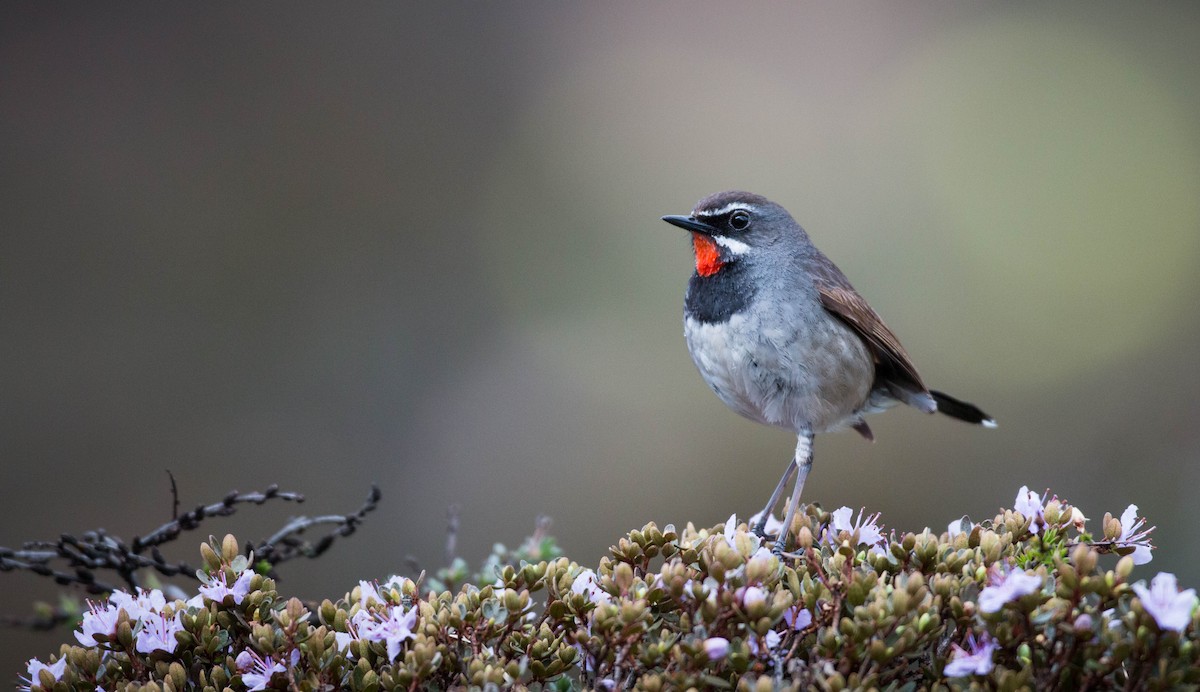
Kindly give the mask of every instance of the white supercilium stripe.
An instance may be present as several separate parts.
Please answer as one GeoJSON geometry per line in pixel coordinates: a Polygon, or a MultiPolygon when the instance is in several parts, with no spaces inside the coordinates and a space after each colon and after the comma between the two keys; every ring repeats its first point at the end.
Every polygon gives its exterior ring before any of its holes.
{"type": "Polygon", "coordinates": [[[696,216],[703,216],[707,217],[716,216],[720,216],[735,210],[741,210],[753,213],[757,212],[756,208],[743,202],[735,202],[714,210],[698,210],[693,214],[696,216]]]}

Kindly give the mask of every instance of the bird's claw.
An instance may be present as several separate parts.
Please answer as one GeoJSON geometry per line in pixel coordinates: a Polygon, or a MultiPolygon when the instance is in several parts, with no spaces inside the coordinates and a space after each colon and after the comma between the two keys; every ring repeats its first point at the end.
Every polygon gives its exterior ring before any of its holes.
{"type": "Polygon", "coordinates": [[[775,540],[778,535],[768,534],[765,529],[765,523],[759,523],[750,528],[754,535],[761,540],[775,540]]]}

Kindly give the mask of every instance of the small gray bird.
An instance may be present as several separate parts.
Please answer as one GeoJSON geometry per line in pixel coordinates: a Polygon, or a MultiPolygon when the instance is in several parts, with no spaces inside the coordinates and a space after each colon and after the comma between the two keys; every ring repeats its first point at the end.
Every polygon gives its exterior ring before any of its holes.
{"type": "Polygon", "coordinates": [[[691,232],[696,267],[685,296],[685,336],[692,358],[704,379],[726,405],[753,421],[794,431],[798,437],[795,453],[753,529],[760,536],[765,536],[765,525],[792,476],[796,477],[781,534],[775,541],[776,552],[783,549],[812,460],[813,435],[851,427],[870,441],[874,437],[863,416],[903,403],[927,413],[939,412],[967,422],[995,428],[995,421],[973,405],[927,388],[899,341],[837,267],[813,245],[806,233],[784,208],[760,196],[742,191],[724,191],[702,199],[688,216],[664,216],[662,220],[691,232]]]}

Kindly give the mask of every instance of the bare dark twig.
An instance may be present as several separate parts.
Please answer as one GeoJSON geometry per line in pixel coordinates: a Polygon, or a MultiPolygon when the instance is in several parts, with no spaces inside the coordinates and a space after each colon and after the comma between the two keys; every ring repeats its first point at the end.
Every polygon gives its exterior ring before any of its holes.
{"type": "Polygon", "coordinates": [[[180,504],[179,499],[177,486],[175,478],[172,472],[168,468],[167,473],[169,477],[171,485],[172,503],[172,520],[178,520],[178,512],[180,504]]]}
{"type": "Polygon", "coordinates": [[[355,532],[367,514],[375,510],[381,497],[381,492],[377,486],[372,485],[368,498],[356,513],[344,515],[330,515],[314,517],[299,517],[292,520],[268,539],[257,544],[251,544],[249,549],[253,551],[256,557],[270,563],[272,567],[298,557],[316,558],[328,550],[337,538],[348,536],[355,532]],[[322,524],[332,524],[336,527],[313,543],[300,537],[309,528],[322,524]]]}
{"type": "Polygon", "coordinates": [[[228,516],[236,511],[235,505],[245,503],[262,504],[270,500],[275,499],[300,503],[304,501],[303,494],[280,491],[277,485],[273,484],[260,493],[241,493],[234,491],[225,496],[220,502],[207,505],[201,505],[156,529],[146,536],[134,538],[132,548],[133,553],[139,553],[149,547],[163,544],[177,538],[180,533],[197,528],[204,519],[211,516],[228,516]]]}
{"type": "MultiPolygon", "coordinates": [[[[297,493],[280,491],[276,484],[261,492],[243,493],[233,491],[216,503],[199,506],[180,515],[177,486],[172,474],[173,519],[142,537],[136,537],[129,543],[100,529],[78,535],[64,534],[56,541],[28,541],[18,550],[0,546],[0,572],[26,571],[53,579],[58,584],[79,586],[90,594],[108,593],[120,588],[134,590],[144,584],[139,574],[147,568],[167,577],[183,576],[196,580],[196,568],[185,561],[169,562],[158,547],[177,539],[183,532],[197,529],[208,517],[233,515],[241,504],[262,504],[271,500],[302,502],[304,497],[297,493]],[[97,579],[97,572],[114,573],[120,578],[116,581],[97,579]]],[[[372,486],[367,502],[353,514],[294,518],[274,535],[250,549],[272,566],[300,556],[316,557],[327,551],[336,538],[352,535],[367,514],[376,508],[380,497],[379,488],[372,486]],[[319,524],[333,524],[334,528],[314,544],[298,538],[306,529],[319,524]]],[[[4,618],[0,623],[39,628],[44,619],[4,618]]]]}

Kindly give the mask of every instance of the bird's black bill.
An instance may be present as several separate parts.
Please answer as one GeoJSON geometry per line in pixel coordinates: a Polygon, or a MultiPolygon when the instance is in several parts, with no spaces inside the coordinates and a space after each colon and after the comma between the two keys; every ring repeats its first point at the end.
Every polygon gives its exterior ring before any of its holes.
{"type": "Polygon", "coordinates": [[[662,217],[662,220],[673,225],[691,231],[698,232],[709,235],[713,235],[717,233],[717,229],[691,217],[678,215],[668,215],[662,217]]]}

